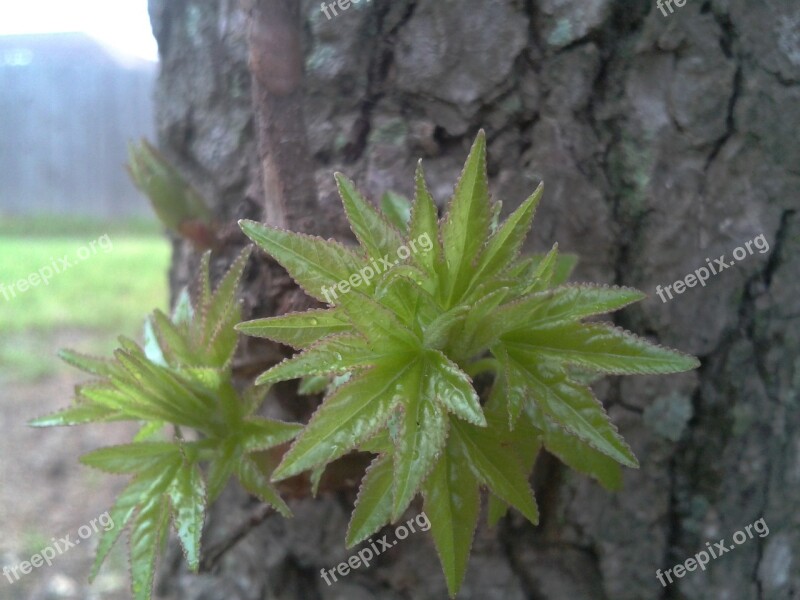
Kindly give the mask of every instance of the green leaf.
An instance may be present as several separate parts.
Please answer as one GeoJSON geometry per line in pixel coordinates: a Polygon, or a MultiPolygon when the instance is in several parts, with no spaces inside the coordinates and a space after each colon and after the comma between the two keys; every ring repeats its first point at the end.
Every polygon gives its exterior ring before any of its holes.
{"type": "Polygon", "coordinates": [[[487,512],[487,524],[491,527],[495,527],[503,517],[507,514],[509,506],[493,493],[488,493],[487,512]]]}
{"type": "Polygon", "coordinates": [[[199,568],[200,550],[200,541],[204,522],[205,508],[205,485],[198,467],[193,464],[184,464],[178,471],[175,479],[169,489],[169,495],[174,511],[175,527],[191,571],[197,572],[199,568]]]}
{"type": "Polygon", "coordinates": [[[551,281],[551,285],[556,286],[564,284],[568,280],[574,269],[578,261],[578,257],[573,254],[558,254],[551,281]]]}
{"type": "Polygon", "coordinates": [[[284,267],[298,284],[312,297],[321,301],[328,301],[322,289],[327,287],[328,293],[341,281],[348,280],[352,274],[356,274],[365,263],[357,254],[334,241],[326,241],[316,237],[286,231],[243,219],[239,224],[246,235],[284,267]]]}
{"type": "Polygon", "coordinates": [[[527,199],[503,224],[489,239],[479,259],[477,267],[473,275],[473,286],[482,281],[499,273],[515,260],[529,231],[535,211],[543,192],[543,187],[541,183],[532,196],[527,199]]]}
{"type": "Polygon", "coordinates": [[[423,486],[425,513],[431,524],[431,531],[444,572],[450,597],[455,597],[461,585],[465,574],[479,511],[479,496],[478,481],[468,466],[458,444],[453,442],[451,435],[445,450],[423,486]]]}
{"type": "Polygon", "coordinates": [[[118,497],[109,514],[111,526],[100,533],[95,560],[90,573],[89,582],[93,581],[106,557],[133,515],[137,507],[150,499],[158,498],[164,493],[171,482],[180,464],[179,459],[166,465],[160,464],[141,473],[128,485],[118,497]]]}
{"type": "Polygon", "coordinates": [[[526,403],[530,394],[528,385],[523,371],[511,367],[507,349],[503,344],[498,344],[490,349],[500,364],[500,368],[495,380],[490,396],[490,408],[496,398],[502,398],[501,402],[505,405],[508,417],[508,429],[513,430],[526,403]]]}
{"type": "Polygon", "coordinates": [[[325,375],[312,375],[302,378],[302,379],[298,386],[297,393],[300,395],[315,395],[325,392],[330,382],[330,377],[325,375]]]}
{"type": "Polygon", "coordinates": [[[693,369],[699,366],[699,361],[693,357],[659,346],[654,345],[624,330],[603,324],[569,324],[543,330],[531,329],[521,329],[505,335],[503,339],[508,346],[537,355],[540,359],[553,359],[588,369],[617,374],[660,374],[680,372],[693,369]]]}
{"type": "Polygon", "coordinates": [[[518,370],[520,377],[524,377],[529,384],[537,405],[547,416],[598,450],[624,465],[634,468],[638,468],[638,463],[630,449],[618,434],[615,426],[611,424],[602,406],[589,388],[573,383],[556,370],[546,368],[534,357],[509,347],[508,352],[510,361],[509,368],[518,370]]]}
{"type": "Polygon", "coordinates": [[[151,405],[146,398],[139,397],[135,388],[119,383],[116,386],[105,382],[95,382],[81,385],[77,392],[80,405],[86,404],[105,408],[118,414],[126,420],[160,420],[167,421],[171,420],[169,413],[151,405]],[[117,388],[122,387],[124,392],[117,388]],[[129,390],[131,394],[126,394],[129,390]]]}
{"type": "Polygon", "coordinates": [[[239,444],[240,440],[238,436],[231,436],[216,444],[216,453],[209,465],[207,479],[207,488],[208,502],[211,503],[217,499],[224,489],[228,481],[235,471],[238,464],[242,459],[242,452],[239,444]]]}
{"type": "Polygon", "coordinates": [[[489,324],[494,318],[497,309],[509,294],[509,287],[502,287],[482,295],[480,299],[473,304],[465,319],[463,330],[453,346],[458,350],[460,357],[469,358],[479,353],[486,348],[497,335],[497,330],[489,324]]]}
{"type": "Polygon", "coordinates": [[[240,253],[222,278],[208,301],[200,306],[198,323],[203,324],[203,341],[212,339],[214,331],[220,322],[224,321],[236,304],[236,297],[237,289],[250,255],[250,248],[246,247],[240,253]]]}
{"type": "Polygon", "coordinates": [[[211,224],[211,213],[202,197],[181,175],[159,151],[144,139],[139,144],[129,144],[129,156],[128,171],[136,187],[147,196],[162,223],[170,229],[179,232],[184,224],[193,221],[211,224]]]}
{"type": "Polygon", "coordinates": [[[391,226],[380,212],[364,199],[356,189],[353,182],[339,172],[335,176],[342,201],[352,230],[370,258],[377,259],[387,255],[394,256],[399,247],[403,245],[403,240],[398,230],[391,226]]]}
{"type": "Polygon", "coordinates": [[[411,220],[409,226],[409,239],[417,239],[427,235],[433,244],[430,252],[420,252],[413,255],[414,261],[428,272],[432,274],[436,273],[436,265],[442,258],[442,250],[439,239],[438,222],[438,212],[432,197],[429,192],[425,181],[421,161],[418,164],[415,177],[416,187],[414,204],[412,208],[411,220]]]}
{"type": "Polygon", "coordinates": [[[241,449],[246,453],[266,450],[289,441],[295,437],[303,428],[300,424],[286,422],[260,417],[249,417],[241,426],[241,449]]]}
{"type": "Polygon", "coordinates": [[[409,377],[412,394],[405,402],[400,420],[401,426],[395,442],[394,463],[394,485],[392,519],[396,520],[400,518],[418,491],[421,484],[432,468],[446,441],[447,435],[447,416],[442,407],[430,393],[426,393],[423,376],[423,364],[417,363],[415,370],[409,377]]]}
{"type": "Polygon", "coordinates": [[[530,274],[526,274],[525,278],[529,283],[523,288],[521,295],[544,291],[549,288],[552,284],[559,261],[558,243],[555,243],[550,251],[538,262],[533,262],[530,274]]]}
{"type": "MultiPolygon", "coordinates": [[[[399,427],[393,428],[387,423],[387,428],[380,431],[373,436],[363,442],[359,446],[359,450],[363,452],[367,452],[375,454],[389,454],[394,451],[394,447],[390,432],[390,427],[394,432],[395,428],[399,430],[399,427]]],[[[390,423],[398,418],[398,414],[394,413],[390,418],[390,423]]]]}
{"type": "Polygon", "coordinates": [[[249,336],[265,338],[299,349],[305,348],[325,337],[333,334],[346,332],[353,328],[346,321],[340,309],[319,309],[303,312],[298,312],[240,323],[234,329],[249,336]]]}
{"type": "Polygon", "coordinates": [[[485,133],[481,129],[474,143],[448,208],[442,227],[442,238],[448,273],[449,304],[453,305],[471,280],[472,266],[489,234],[490,214],[489,194],[486,167],[486,142],[485,133]]]}
{"type": "Polygon", "coordinates": [[[407,384],[406,380],[415,363],[386,362],[367,370],[336,390],[317,410],[303,432],[294,443],[273,474],[273,481],[283,480],[313,467],[333,461],[366,440],[381,426],[385,423],[396,404],[408,396],[405,389],[407,384]]]}
{"type": "Polygon", "coordinates": [[[172,322],[179,327],[184,326],[189,326],[192,322],[195,314],[188,288],[184,286],[179,293],[172,313],[172,322]]]}
{"type": "Polygon", "coordinates": [[[643,298],[643,294],[635,289],[604,286],[578,285],[561,287],[546,291],[529,294],[493,310],[474,326],[474,333],[470,341],[470,351],[475,352],[492,344],[506,333],[519,329],[525,332],[534,329],[548,328],[576,321],[585,317],[611,312],[643,298]]]}
{"type": "Polygon", "coordinates": [[[387,191],[381,198],[381,208],[384,214],[391,224],[398,228],[403,234],[407,233],[411,214],[411,202],[405,197],[391,191],[387,191]]]}
{"type": "MultiPolygon", "coordinates": [[[[209,414],[213,415],[213,401],[208,397],[197,394],[193,388],[168,369],[155,365],[144,358],[125,351],[117,350],[114,355],[125,368],[128,374],[127,382],[115,380],[114,387],[123,395],[116,395],[121,401],[119,409],[130,410],[130,401],[133,397],[143,405],[154,410],[155,419],[145,415],[141,417],[147,420],[160,420],[202,429],[209,423],[209,414]]],[[[99,402],[111,399],[111,395],[95,394],[89,398],[99,402]]],[[[82,392],[89,396],[89,391],[82,392]]]]}
{"type": "MultiPolygon", "coordinates": [[[[593,477],[607,489],[611,491],[619,490],[622,485],[622,472],[619,464],[612,459],[583,442],[552,423],[548,423],[543,438],[545,448],[561,460],[564,464],[577,471],[593,477]]],[[[526,408],[529,414],[537,409],[529,404],[526,408]]]]}
{"type": "Polygon", "coordinates": [[[273,384],[282,381],[299,378],[310,375],[316,375],[333,372],[341,373],[360,367],[371,366],[384,357],[371,349],[362,337],[354,335],[337,335],[323,340],[305,350],[299,354],[283,361],[261,375],[256,381],[257,385],[273,384]]]}
{"type": "Polygon", "coordinates": [[[451,361],[442,353],[436,350],[430,350],[426,352],[427,379],[428,387],[427,394],[435,398],[445,406],[448,411],[462,419],[482,427],[486,426],[486,420],[480,405],[479,399],[470,379],[456,364],[451,361]]]}
{"type": "Polygon", "coordinates": [[[201,259],[198,271],[196,285],[199,306],[204,306],[209,304],[211,299],[210,264],[211,252],[212,251],[208,250],[201,255],[201,259]]]}
{"type": "Polygon", "coordinates": [[[350,548],[366,539],[381,527],[390,521],[392,506],[392,491],[393,479],[392,460],[387,456],[375,458],[368,468],[361,485],[349,525],[346,540],[346,547],[350,548]]]}
{"type": "Polygon", "coordinates": [[[140,509],[130,534],[130,551],[132,586],[134,600],[150,600],[151,597],[156,558],[159,548],[166,533],[169,516],[168,503],[162,495],[149,499],[140,509]]]}
{"type": "Polygon", "coordinates": [[[161,366],[169,366],[160,345],[153,323],[153,315],[145,319],[143,330],[143,343],[145,356],[152,362],[161,366]]]}
{"type": "Polygon", "coordinates": [[[127,418],[118,412],[107,407],[89,402],[83,402],[73,407],[45,416],[34,419],[28,422],[29,426],[34,427],[71,426],[97,422],[102,422],[120,420],[124,420],[127,418]]]}
{"type": "Polygon", "coordinates": [[[151,326],[156,338],[155,343],[151,340],[146,341],[145,353],[148,359],[158,365],[165,367],[169,366],[176,367],[183,365],[192,365],[198,363],[198,358],[191,348],[188,340],[182,331],[163,313],[159,310],[155,310],[151,318],[145,322],[151,326]]]}
{"type": "Polygon", "coordinates": [[[516,508],[533,524],[537,524],[539,519],[538,510],[527,478],[520,465],[503,447],[496,428],[479,428],[455,421],[453,425],[453,432],[461,444],[464,454],[478,479],[490,488],[493,493],[516,508]]]}
{"type": "Polygon", "coordinates": [[[250,249],[245,247],[230,267],[209,299],[198,307],[198,318],[193,322],[194,336],[194,347],[200,349],[203,361],[201,365],[220,368],[226,365],[232,357],[237,345],[238,337],[232,326],[241,319],[240,305],[237,301],[237,289],[250,255],[250,249]]]}
{"type": "Polygon", "coordinates": [[[236,474],[245,490],[246,490],[264,502],[272,506],[281,514],[287,518],[291,517],[291,511],[284,501],[283,501],[278,492],[263,473],[256,463],[251,458],[243,458],[236,465],[236,474]]]}
{"type": "Polygon", "coordinates": [[[417,276],[425,277],[417,268],[409,266],[396,267],[385,277],[380,281],[376,287],[374,298],[383,306],[387,308],[405,325],[413,330],[418,337],[422,337],[422,330],[439,316],[441,311],[436,301],[426,288],[417,280],[417,276]]]}
{"type": "Polygon", "coordinates": [[[441,314],[431,322],[425,328],[423,340],[423,344],[428,348],[440,350],[446,345],[454,329],[463,323],[470,311],[470,307],[464,306],[457,306],[441,314]]]}
{"type": "Polygon", "coordinates": [[[583,284],[563,286],[541,294],[534,294],[523,299],[518,303],[504,307],[500,312],[506,313],[497,320],[512,319],[514,314],[521,315],[511,328],[539,328],[577,320],[587,317],[616,311],[630,304],[644,299],[646,295],[639,291],[631,288],[583,284]]]}
{"type": "Polygon", "coordinates": [[[357,292],[353,292],[342,297],[341,304],[348,318],[356,330],[367,339],[367,341],[383,353],[399,352],[412,350],[417,350],[421,345],[421,340],[406,326],[400,321],[394,313],[377,302],[357,292]]]}
{"type": "Polygon", "coordinates": [[[168,464],[180,459],[180,449],[176,444],[165,442],[140,442],[138,443],[108,447],[99,449],[84,455],[80,458],[80,462],[88,466],[112,473],[119,474],[140,472],[160,464],[168,464]]]}
{"type": "Polygon", "coordinates": [[[61,359],[71,365],[85,372],[102,377],[108,377],[114,372],[112,360],[94,357],[69,350],[60,350],[58,354],[61,359]]]}

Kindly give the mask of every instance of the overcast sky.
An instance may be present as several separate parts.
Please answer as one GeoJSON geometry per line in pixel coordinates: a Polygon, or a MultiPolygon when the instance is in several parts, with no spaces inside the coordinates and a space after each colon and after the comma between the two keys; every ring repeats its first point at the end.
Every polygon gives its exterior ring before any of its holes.
{"type": "Polygon", "coordinates": [[[157,50],[150,26],[147,10],[147,0],[0,0],[0,35],[31,33],[70,32],[80,31],[85,32],[123,53],[153,60],[157,60],[157,50]]]}

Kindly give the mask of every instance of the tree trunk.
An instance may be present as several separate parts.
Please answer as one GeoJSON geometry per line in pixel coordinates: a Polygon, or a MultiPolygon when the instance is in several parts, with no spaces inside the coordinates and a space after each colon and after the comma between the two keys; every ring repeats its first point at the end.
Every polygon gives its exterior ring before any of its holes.
{"type": "MultiPolygon", "coordinates": [[[[446,202],[478,127],[487,129],[492,190],[510,212],[544,179],[546,187],[528,249],[542,251],[558,241],[561,249],[582,256],[576,278],[634,286],[652,296],[615,319],[626,328],[702,358],[702,368],[686,375],[605,380],[596,390],[642,463],[640,470],[627,470],[622,491],[612,494],[546,456],[537,465],[533,481],[543,520],[534,528],[513,513],[494,531],[480,524],[461,598],[546,600],[675,598],[800,599],[800,364],[799,353],[800,182],[800,8],[795,0],[712,0],[657,6],[649,0],[362,0],[328,19],[317,1],[250,0],[249,6],[230,0],[149,0],[162,60],[157,96],[159,143],[213,204],[216,214],[234,230],[237,218],[252,218],[345,240],[351,239],[338,206],[332,172],[345,171],[374,199],[388,189],[411,195],[415,161],[422,156],[438,203],[446,202]],[[716,543],[762,518],[770,529],[663,588],[655,575],[716,543]],[[761,234],[770,246],[664,303],[654,292],[743,245],[761,234]]],[[[295,519],[270,518],[229,551],[211,573],[189,576],[173,549],[159,593],[181,599],[446,598],[446,588],[431,539],[419,533],[329,587],[319,575],[350,556],[343,543],[354,493],[347,491],[292,502],[295,519]]],[[[264,317],[304,303],[285,275],[261,255],[252,261],[244,291],[248,313],[264,317]]],[[[214,509],[203,538],[207,547],[246,521],[255,503],[232,486],[214,509]]],[[[173,291],[186,283],[199,258],[186,243],[176,241],[172,277],[173,291]]],[[[232,234],[213,262],[219,272],[246,238],[232,234]]]]}

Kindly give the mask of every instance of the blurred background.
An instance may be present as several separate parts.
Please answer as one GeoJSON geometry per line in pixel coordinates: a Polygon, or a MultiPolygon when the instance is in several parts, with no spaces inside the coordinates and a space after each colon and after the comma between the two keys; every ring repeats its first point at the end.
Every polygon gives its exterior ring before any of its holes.
{"type": "MultiPolygon", "coordinates": [[[[344,171],[373,200],[388,189],[411,196],[414,167],[422,156],[434,198],[443,207],[479,127],[487,131],[491,191],[507,215],[543,180],[546,188],[526,250],[560,249],[581,256],[575,279],[638,287],[651,297],[613,316],[613,323],[701,358],[701,369],[671,377],[606,378],[594,389],[642,464],[624,472],[623,491],[612,494],[544,454],[531,477],[542,517],[536,528],[511,515],[494,530],[479,524],[461,597],[487,600],[797,600],[800,596],[800,284],[800,6],[796,0],[692,0],[683,4],[638,0],[337,0],[337,11],[317,0],[148,0],[0,0],[0,285],[0,565],[16,565],[52,539],[74,532],[105,511],[122,483],[77,465],[81,452],[128,439],[124,425],[31,431],[24,422],[67,405],[77,376],[55,359],[58,347],[108,353],[120,333],[138,338],[142,317],[190,281],[201,255],[191,240],[166,236],[124,173],[127,141],[148,136],[209,203],[219,244],[211,268],[218,275],[246,242],[235,225],[239,218],[264,219],[285,210],[288,227],[352,242],[330,173],[344,171]],[[664,589],[655,575],[762,517],[771,530],[664,589]],[[762,234],[770,247],[666,303],[655,292],[762,234]],[[70,269],[24,291],[10,286],[67,258],[70,269]],[[264,192],[264,172],[293,192],[290,204],[264,192]]],[[[317,574],[347,557],[343,542],[354,493],[293,501],[294,521],[269,519],[232,549],[214,572],[190,576],[175,545],[165,554],[157,597],[172,600],[439,600],[447,596],[436,552],[428,537],[399,545],[371,566],[328,588],[317,574]]],[[[94,587],[84,584],[93,554],[91,540],[11,585],[0,575],[0,599],[129,598],[125,547],[120,544],[94,587]]],[[[251,259],[242,292],[247,316],[278,314],[298,298],[258,252],[251,259]]],[[[219,540],[249,518],[253,500],[233,485],[210,513],[204,540],[219,540]]]]}
{"type": "MultiPolygon", "coordinates": [[[[28,2],[1,0],[0,5],[0,285],[0,364],[1,407],[0,412],[0,565],[17,565],[57,537],[72,534],[108,509],[113,498],[114,483],[78,465],[75,457],[91,448],[125,438],[131,431],[120,425],[94,432],[75,428],[47,431],[25,428],[24,421],[65,407],[80,376],[57,359],[56,350],[67,347],[104,355],[114,349],[117,334],[139,338],[142,318],[152,307],[166,307],[168,299],[167,280],[169,245],[145,199],[136,191],[124,169],[128,143],[154,134],[153,94],[158,64],[145,0],[122,0],[118,2],[39,0],[28,2]],[[51,280],[20,292],[16,282],[47,267],[55,272],[51,280]],[[72,266],[55,274],[65,257],[72,266]]],[[[115,555],[97,584],[88,590],[85,582],[94,549],[91,540],[59,557],[50,568],[37,569],[11,586],[4,576],[0,582],[0,598],[129,598],[127,570],[121,554],[115,555]]]]}

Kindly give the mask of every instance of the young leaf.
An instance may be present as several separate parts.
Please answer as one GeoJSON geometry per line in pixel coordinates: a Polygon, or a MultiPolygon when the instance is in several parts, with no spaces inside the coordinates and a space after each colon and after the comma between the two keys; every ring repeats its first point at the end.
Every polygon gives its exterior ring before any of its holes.
{"type": "Polygon", "coordinates": [[[421,267],[431,274],[436,273],[437,265],[442,258],[442,250],[439,239],[438,220],[438,212],[434,201],[428,190],[424,177],[421,160],[417,167],[415,178],[416,186],[415,199],[412,209],[411,220],[409,226],[409,239],[415,240],[427,235],[432,243],[432,249],[428,252],[414,254],[414,261],[421,267]]]}
{"type": "Polygon", "coordinates": [[[332,372],[345,372],[358,367],[372,366],[384,357],[373,351],[362,337],[355,335],[337,335],[323,340],[305,350],[292,358],[285,360],[261,375],[256,381],[257,385],[273,384],[282,381],[332,372]]]}
{"type": "Polygon", "coordinates": [[[403,234],[407,234],[411,213],[411,202],[405,197],[393,192],[388,191],[381,197],[381,209],[388,220],[392,224],[403,234]]]}
{"type": "Polygon", "coordinates": [[[475,337],[478,345],[490,344],[506,333],[519,329],[525,331],[544,328],[574,322],[586,317],[607,313],[621,308],[642,299],[644,295],[637,290],[606,286],[578,285],[556,288],[551,290],[529,294],[513,302],[508,303],[495,310],[477,325],[475,337]]]}
{"type": "Polygon", "coordinates": [[[390,520],[392,507],[392,496],[393,474],[391,457],[382,456],[375,458],[367,470],[361,485],[351,518],[346,538],[346,546],[350,548],[366,539],[390,520]]]}
{"type": "Polygon", "coordinates": [[[473,287],[487,278],[496,275],[515,260],[529,231],[536,208],[541,198],[544,186],[540,184],[536,191],[507,219],[489,239],[479,259],[477,267],[473,275],[473,287]]]}
{"type": "Polygon", "coordinates": [[[195,572],[199,569],[200,551],[200,540],[204,522],[206,496],[205,485],[197,465],[187,463],[180,468],[168,492],[174,512],[175,527],[190,568],[195,572]]]}
{"type": "Polygon", "coordinates": [[[132,589],[135,600],[150,600],[155,568],[155,562],[158,551],[166,532],[169,515],[168,503],[162,495],[149,499],[140,509],[130,534],[130,545],[132,589]]]}
{"type": "Polygon", "coordinates": [[[103,377],[109,376],[114,372],[113,367],[113,363],[107,359],[93,357],[73,351],[67,350],[61,350],[58,355],[63,360],[69,364],[87,373],[103,377]]]}
{"type": "Polygon", "coordinates": [[[423,486],[425,512],[431,524],[431,530],[444,572],[450,597],[455,597],[460,587],[464,577],[479,511],[479,492],[477,480],[467,464],[467,460],[453,441],[451,436],[444,451],[423,486]]]}
{"type": "Polygon", "coordinates": [[[141,472],[159,464],[180,459],[180,448],[176,444],[164,442],[141,442],[132,444],[102,448],[84,455],[80,458],[80,462],[88,466],[116,474],[141,472]]]}
{"type": "Polygon", "coordinates": [[[149,498],[159,497],[167,488],[177,470],[179,464],[177,461],[165,469],[161,464],[139,474],[118,497],[113,507],[109,512],[111,527],[101,531],[95,558],[89,577],[90,582],[95,579],[104,560],[134,514],[138,506],[149,498]]]}
{"type": "Polygon", "coordinates": [[[569,324],[543,330],[531,329],[519,329],[502,337],[507,346],[537,355],[540,359],[553,359],[588,369],[617,374],[662,374],[680,372],[696,368],[700,364],[695,358],[663,347],[654,345],[624,330],[603,324],[569,324]]]}
{"type": "Polygon", "coordinates": [[[453,425],[456,436],[461,445],[463,453],[478,479],[490,488],[493,493],[516,508],[533,524],[538,524],[538,510],[526,476],[521,467],[504,449],[496,429],[479,428],[455,421],[453,425]]]}
{"type": "Polygon", "coordinates": [[[529,275],[524,276],[528,282],[521,292],[523,296],[531,293],[543,291],[549,288],[552,284],[556,269],[559,263],[558,243],[556,242],[548,253],[537,263],[531,264],[532,268],[529,275]]]}
{"type": "Polygon", "coordinates": [[[240,225],[244,233],[285,268],[296,282],[312,297],[321,301],[327,301],[322,288],[334,288],[341,281],[348,280],[351,275],[357,273],[365,263],[360,257],[339,243],[301,234],[290,232],[260,224],[252,221],[242,220],[240,225]]]}
{"type": "Polygon", "coordinates": [[[543,432],[543,440],[545,448],[560,459],[564,464],[577,471],[593,477],[607,489],[611,491],[619,490],[622,483],[622,474],[620,466],[617,462],[578,439],[542,415],[538,408],[532,404],[527,404],[525,408],[532,421],[538,425],[543,432]]]}
{"type": "Polygon", "coordinates": [[[340,194],[351,228],[370,258],[377,259],[386,255],[394,256],[398,248],[403,245],[403,240],[398,230],[389,224],[383,215],[362,197],[351,180],[347,178],[340,173],[336,173],[335,176],[340,194]]]}
{"type": "Polygon", "coordinates": [[[462,419],[481,427],[486,427],[486,421],[477,395],[468,376],[443,354],[436,350],[429,350],[426,354],[426,361],[428,377],[428,394],[434,397],[446,407],[448,411],[462,419]]]}
{"type": "Polygon", "coordinates": [[[277,491],[262,472],[258,465],[250,458],[244,458],[237,463],[235,468],[237,476],[243,487],[249,492],[264,502],[272,506],[285,517],[289,518],[292,513],[288,506],[282,499],[277,491]]]}
{"type": "Polygon", "coordinates": [[[241,424],[239,444],[243,452],[248,453],[266,450],[284,443],[294,438],[302,429],[302,425],[259,417],[250,417],[241,424]]]}
{"type": "Polygon", "coordinates": [[[215,455],[209,465],[207,475],[207,494],[209,504],[214,502],[222,492],[225,486],[235,471],[237,465],[242,459],[242,453],[239,443],[240,440],[235,436],[229,436],[221,442],[217,444],[215,455]]]}
{"type": "Polygon", "coordinates": [[[408,375],[411,390],[416,389],[403,405],[400,430],[395,441],[394,464],[394,487],[392,515],[393,520],[399,519],[417,493],[421,484],[433,466],[446,441],[447,435],[447,417],[441,405],[435,401],[433,396],[425,393],[423,385],[423,364],[417,363],[414,372],[408,375]]]}
{"type": "Polygon", "coordinates": [[[297,394],[306,396],[320,394],[326,391],[330,382],[330,377],[325,375],[311,375],[303,378],[298,386],[297,394]]]}
{"type": "Polygon", "coordinates": [[[508,353],[510,360],[509,368],[518,371],[519,375],[527,381],[532,391],[538,407],[551,419],[600,451],[626,466],[637,468],[638,463],[627,444],[619,436],[616,429],[610,422],[602,406],[589,388],[571,382],[556,370],[546,368],[533,356],[509,348],[508,353]]]}
{"type": "Polygon", "coordinates": [[[489,233],[490,215],[489,193],[486,166],[486,141],[485,134],[481,129],[474,143],[448,209],[442,228],[442,237],[445,258],[449,273],[448,287],[451,306],[467,286],[471,277],[472,265],[489,233]]]}
{"type": "Polygon", "coordinates": [[[273,481],[279,481],[295,475],[303,471],[335,460],[371,436],[386,420],[393,409],[404,396],[405,379],[413,368],[413,363],[401,365],[392,362],[378,365],[366,371],[339,388],[320,406],[303,432],[294,443],[272,475],[273,481]]]}
{"type": "Polygon", "coordinates": [[[97,422],[102,422],[118,420],[126,420],[127,417],[119,412],[108,408],[104,406],[85,401],[75,407],[66,409],[52,414],[34,419],[28,422],[29,426],[34,427],[71,426],[97,422]]]}
{"type": "Polygon", "coordinates": [[[279,316],[249,321],[238,324],[234,329],[248,336],[266,338],[299,349],[306,348],[324,337],[338,333],[346,332],[353,328],[345,321],[340,309],[319,309],[298,313],[290,313],[279,316]]]}

